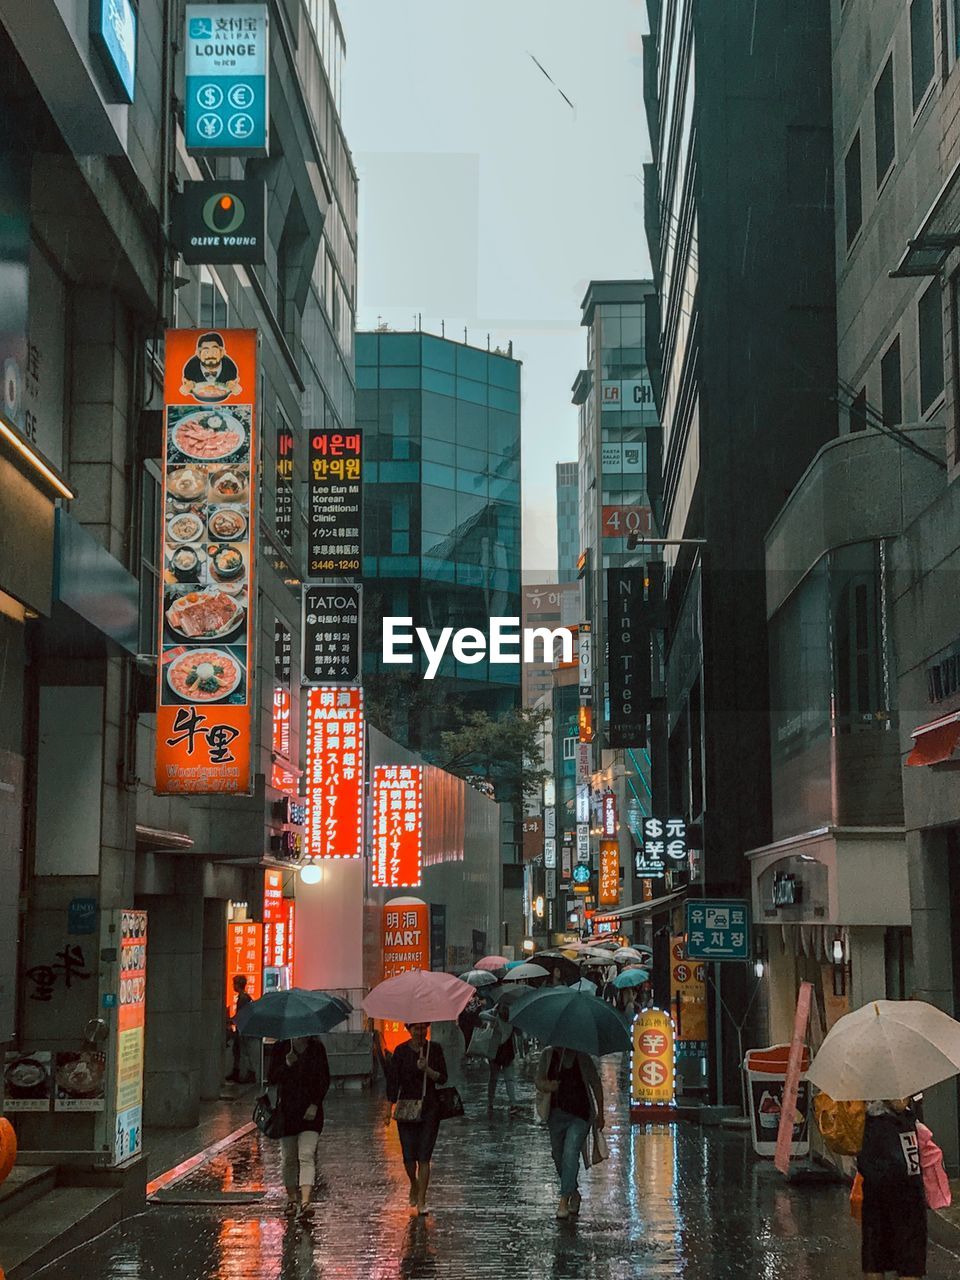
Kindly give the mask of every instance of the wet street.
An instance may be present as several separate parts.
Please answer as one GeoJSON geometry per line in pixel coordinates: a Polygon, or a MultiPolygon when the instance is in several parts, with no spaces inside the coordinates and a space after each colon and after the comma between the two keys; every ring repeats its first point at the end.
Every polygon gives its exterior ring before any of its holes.
{"type": "MultiPolygon", "coordinates": [[[[555,1221],[556,1185],[545,1129],[527,1107],[521,1117],[508,1121],[503,1097],[493,1118],[486,1115],[484,1076],[474,1067],[463,1090],[469,1116],[444,1125],[436,1152],[428,1218],[411,1218],[395,1128],[382,1125],[383,1104],[376,1095],[330,1094],[321,1151],[322,1174],[312,1223],[302,1226],[285,1220],[278,1145],[252,1133],[167,1190],[165,1199],[39,1273],[43,1280],[74,1280],[78,1275],[103,1280],[384,1280],[388,1277],[493,1278],[500,1280],[620,1280],[632,1278],[703,1280],[851,1280],[860,1275],[858,1230],[848,1216],[846,1187],[787,1185],[768,1163],[754,1159],[744,1134],[681,1124],[647,1130],[611,1116],[617,1085],[613,1066],[605,1070],[611,1159],[580,1178],[584,1199],[579,1220],[555,1221]]],[[[960,1276],[960,1260],[931,1245],[930,1276],[960,1276]]],[[[531,1085],[523,1083],[521,1097],[531,1097],[531,1085]]]]}

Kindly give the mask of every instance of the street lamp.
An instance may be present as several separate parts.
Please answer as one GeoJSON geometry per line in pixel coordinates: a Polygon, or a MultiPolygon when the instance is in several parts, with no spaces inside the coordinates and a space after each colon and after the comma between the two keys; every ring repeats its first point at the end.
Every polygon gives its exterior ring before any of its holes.
{"type": "Polygon", "coordinates": [[[300,867],[300,876],[303,882],[310,885],[319,883],[322,878],[322,870],[312,858],[311,860],[300,867]]]}

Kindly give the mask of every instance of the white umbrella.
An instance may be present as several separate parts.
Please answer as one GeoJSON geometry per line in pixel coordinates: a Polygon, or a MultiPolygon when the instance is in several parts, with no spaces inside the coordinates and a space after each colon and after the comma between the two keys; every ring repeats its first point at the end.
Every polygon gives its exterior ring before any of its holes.
{"type": "Polygon", "coordinates": [[[530,963],[523,963],[507,971],[503,978],[503,982],[522,982],[546,977],[546,971],[542,966],[530,963]]]}
{"type": "Polygon", "coordinates": [[[613,963],[613,957],[609,951],[585,944],[579,944],[573,948],[576,952],[576,963],[593,963],[599,965],[608,965],[613,963]]]}
{"type": "Polygon", "coordinates": [[[960,1024],[941,1010],[925,1002],[877,1000],[841,1018],[828,1033],[807,1074],[813,1085],[838,1101],[906,1098],[960,1073],[960,1024]]]}
{"type": "Polygon", "coordinates": [[[488,970],[471,970],[459,975],[461,980],[476,988],[480,988],[491,985],[496,984],[497,980],[496,975],[488,970]]]}
{"type": "Polygon", "coordinates": [[[585,992],[588,994],[596,995],[597,989],[597,985],[587,978],[583,978],[573,984],[571,989],[585,992]]]}

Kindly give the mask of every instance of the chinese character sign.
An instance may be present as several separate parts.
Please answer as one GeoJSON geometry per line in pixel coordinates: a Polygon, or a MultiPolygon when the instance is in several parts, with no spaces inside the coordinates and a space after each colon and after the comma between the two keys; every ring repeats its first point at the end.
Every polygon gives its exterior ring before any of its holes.
{"type": "Polygon", "coordinates": [[[143,1145],[142,1120],[147,930],[147,915],[143,911],[123,910],[120,914],[119,978],[115,1075],[112,1099],[114,1157],[117,1164],[141,1150],[143,1145]]]}
{"type": "Polygon", "coordinates": [[[598,897],[599,906],[604,907],[618,905],[620,896],[620,864],[619,845],[617,839],[601,840],[599,858],[598,897]]]}
{"type": "Polygon", "coordinates": [[[292,899],[285,898],[283,892],[283,871],[278,868],[267,868],[264,873],[263,913],[263,963],[265,967],[291,965],[293,957],[293,919],[294,903],[292,899]]]}
{"type": "Polygon", "coordinates": [[[255,330],[168,330],[164,369],[165,433],[163,468],[155,786],[158,793],[249,793],[252,785],[251,723],[254,700],[253,673],[255,543],[257,335],[255,330]]]}
{"type": "Polygon", "coordinates": [[[687,953],[691,959],[746,960],[750,959],[750,906],[746,901],[694,899],[686,901],[687,953]]]}
{"type": "Polygon", "coordinates": [[[357,575],[361,572],[362,478],[362,432],[355,428],[350,430],[311,430],[309,438],[308,528],[308,573],[311,577],[326,578],[357,575]]]}
{"type": "Polygon", "coordinates": [[[293,549],[294,503],[294,437],[292,429],[286,421],[282,420],[276,432],[277,459],[276,464],[276,488],[275,527],[279,540],[289,549],[293,549]]]}
{"type": "Polygon", "coordinates": [[[691,961],[688,957],[683,935],[674,935],[671,941],[670,981],[671,1009],[676,1029],[677,1041],[676,1050],[678,1058],[703,1056],[707,1053],[708,1027],[706,983],[706,965],[701,961],[691,961]]]}
{"type": "Polygon", "coordinates": [[[360,646],[362,585],[325,586],[318,584],[304,584],[302,591],[302,684],[359,683],[361,666],[360,646]]]}
{"type": "Polygon", "coordinates": [[[263,925],[253,921],[229,921],[227,928],[226,969],[226,1004],[228,1011],[232,1013],[236,1000],[236,994],[233,990],[233,979],[237,976],[245,976],[247,980],[246,990],[252,999],[258,999],[262,993],[263,925]]]}
{"type": "Polygon", "coordinates": [[[363,849],[364,783],[364,728],[362,691],[358,688],[320,686],[309,688],[307,710],[307,822],[308,852],[312,858],[360,858],[363,849]]]}
{"type": "Polygon", "coordinates": [[[632,1031],[633,1045],[631,1079],[631,1101],[635,1105],[672,1106],[675,1097],[674,1032],[670,1016],[662,1010],[648,1009],[635,1018],[632,1031]]]}
{"type": "Polygon", "coordinates": [[[373,838],[372,843],[372,886],[392,888],[419,886],[422,879],[423,808],[423,771],[421,766],[393,765],[378,765],[373,768],[372,787],[373,838]]]}
{"type": "Polygon", "coordinates": [[[269,28],[267,4],[187,4],[186,29],[185,131],[187,148],[194,152],[241,155],[266,155],[268,148],[269,106],[268,102],[269,28]]]}
{"type": "Polygon", "coordinates": [[[429,969],[429,906],[420,900],[399,898],[385,904],[383,919],[383,975],[385,979],[411,969],[429,969]]]}

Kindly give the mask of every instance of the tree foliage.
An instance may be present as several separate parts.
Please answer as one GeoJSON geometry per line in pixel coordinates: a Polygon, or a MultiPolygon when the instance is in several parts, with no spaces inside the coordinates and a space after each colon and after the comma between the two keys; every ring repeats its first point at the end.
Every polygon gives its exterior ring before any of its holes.
{"type": "Polygon", "coordinates": [[[493,719],[485,711],[472,711],[466,715],[459,728],[441,733],[437,763],[464,778],[481,778],[492,784],[498,800],[515,803],[539,795],[548,774],[543,757],[544,728],[550,717],[549,710],[520,707],[493,719]]]}

